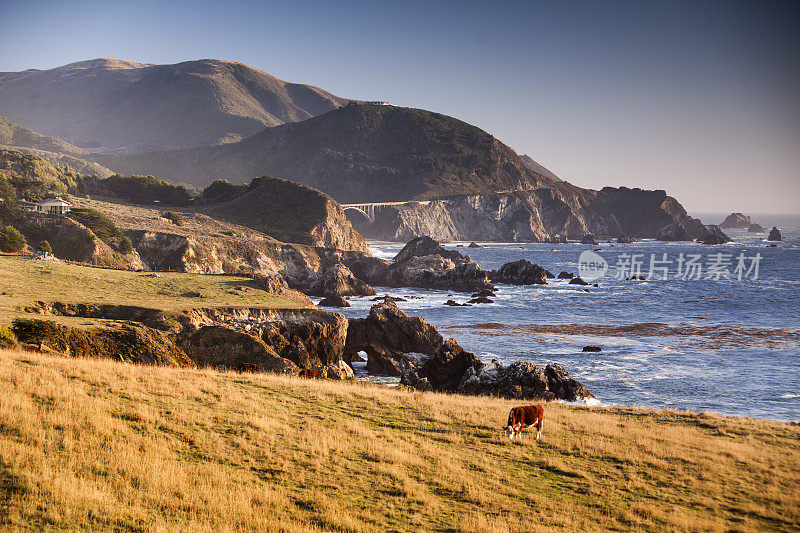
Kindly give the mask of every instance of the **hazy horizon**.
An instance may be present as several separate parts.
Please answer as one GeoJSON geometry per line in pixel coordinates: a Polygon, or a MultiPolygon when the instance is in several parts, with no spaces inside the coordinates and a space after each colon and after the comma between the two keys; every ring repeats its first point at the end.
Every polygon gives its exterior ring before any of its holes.
{"type": "Polygon", "coordinates": [[[236,60],[292,82],[313,84],[344,98],[379,99],[448,114],[482,128],[521,154],[527,154],[567,181],[582,187],[624,186],[666,190],[691,212],[800,213],[800,4],[788,1],[746,2],[564,2],[555,4],[503,2],[492,6],[472,2],[424,4],[415,2],[372,4],[367,2],[274,4],[244,1],[220,5],[203,1],[114,5],[90,1],[67,5],[38,0],[18,5],[0,0],[0,13],[6,23],[0,46],[15,53],[0,57],[0,71],[47,69],[90,58],[111,57],[147,63],[172,63],[203,58],[236,60]]]}

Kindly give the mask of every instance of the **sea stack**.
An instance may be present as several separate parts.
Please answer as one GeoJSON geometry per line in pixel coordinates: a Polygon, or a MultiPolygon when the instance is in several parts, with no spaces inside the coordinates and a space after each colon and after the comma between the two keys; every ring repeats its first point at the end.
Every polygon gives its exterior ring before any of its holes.
{"type": "Polygon", "coordinates": [[[782,239],[781,234],[779,230],[776,226],[773,226],[772,230],[770,232],[767,240],[770,241],[781,241],[782,239]]]}

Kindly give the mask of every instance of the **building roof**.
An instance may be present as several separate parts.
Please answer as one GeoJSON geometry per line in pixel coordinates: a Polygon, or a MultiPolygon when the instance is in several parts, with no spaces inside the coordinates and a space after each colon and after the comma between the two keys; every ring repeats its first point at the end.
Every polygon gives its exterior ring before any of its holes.
{"type": "Polygon", "coordinates": [[[36,202],[36,205],[44,206],[49,205],[56,205],[69,206],[73,205],[58,197],[55,198],[47,199],[36,202]]]}

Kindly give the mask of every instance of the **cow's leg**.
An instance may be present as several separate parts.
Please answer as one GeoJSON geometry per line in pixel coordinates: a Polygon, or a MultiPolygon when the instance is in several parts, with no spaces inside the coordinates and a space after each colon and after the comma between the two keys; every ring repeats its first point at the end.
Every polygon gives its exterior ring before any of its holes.
{"type": "Polygon", "coordinates": [[[541,432],[543,423],[543,419],[539,419],[537,422],[536,426],[537,430],[536,438],[537,442],[539,440],[541,436],[541,432]]]}

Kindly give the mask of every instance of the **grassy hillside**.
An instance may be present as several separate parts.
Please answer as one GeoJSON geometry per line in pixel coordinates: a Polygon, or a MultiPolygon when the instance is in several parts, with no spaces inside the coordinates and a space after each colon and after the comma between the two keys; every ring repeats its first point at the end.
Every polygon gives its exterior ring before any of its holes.
{"type": "Polygon", "coordinates": [[[547,405],[543,439],[509,443],[499,429],[513,403],[503,400],[415,393],[363,385],[313,381],[265,375],[248,375],[130,365],[101,360],[73,359],[0,350],[0,525],[9,528],[216,531],[250,530],[271,531],[385,531],[390,530],[505,531],[630,529],[667,530],[705,529],[718,530],[795,529],[800,527],[800,427],[701,414],[547,405]]]}
{"type": "Polygon", "coordinates": [[[58,138],[51,137],[47,137],[13,122],[0,115],[0,145],[10,145],[53,152],[59,152],[75,154],[86,154],[86,151],[58,138]]]}
{"type": "Polygon", "coordinates": [[[52,69],[0,73],[0,108],[8,118],[45,134],[65,139],[84,148],[96,150],[132,151],[214,145],[239,140],[269,126],[306,119],[345,104],[347,100],[331,94],[317,87],[286,82],[259,70],[237,62],[207,59],[168,65],[150,65],[115,59],[94,59],[52,69]]]}
{"type": "Polygon", "coordinates": [[[484,193],[553,182],[530,170],[517,154],[483,130],[454,118],[425,110],[375,105],[349,105],[305,121],[269,128],[242,141],[212,148],[120,156],[96,155],[97,162],[124,173],[149,173],[194,184],[204,184],[216,178],[226,177],[238,182],[264,173],[293,180],[321,190],[340,202],[407,200],[453,194],[484,193]]]}
{"type": "Polygon", "coordinates": [[[16,316],[23,315],[22,308],[34,305],[37,301],[70,303],[130,305],[169,311],[198,307],[233,306],[295,308],[306,306],[304,301],[267,293],[253,284],[251,279],[239,276],[194,274],[171,272],[160,273],[160,278],[149,277],[146,273],[85,267],[63,263],[36,260],[30,257],[14,256],[0,256],[0,325],[8,324],[16,316]]]}

